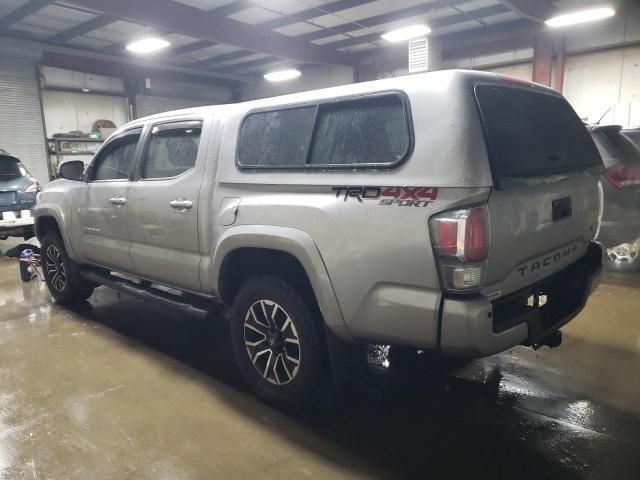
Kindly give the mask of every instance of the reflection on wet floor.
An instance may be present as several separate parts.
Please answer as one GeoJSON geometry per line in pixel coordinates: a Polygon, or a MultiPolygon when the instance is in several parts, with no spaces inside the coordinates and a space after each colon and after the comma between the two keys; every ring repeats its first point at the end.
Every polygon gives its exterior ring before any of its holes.
{"type": "Polygon", "coordinates": [[[559,349],[535,351],[519,348],[456,368],[454,375],[444,375],[427,352],[378,347],[368,349],[370,368],[353,381],[353,389],[320,408],[286,415],[256,401],[244,386],[232,358],[223,314],[197,319],[99,287],[90,301],[71,311],[53,304],[41,283],[21,284],[15,264],[1,259],[0,270],[0,478],[245,478],[258,475],[262,478],[472,478],[640,478],[640,352],[640,284],[611,276],[592,298],[585,312],[565,329],[565,341],[559,349]]]}

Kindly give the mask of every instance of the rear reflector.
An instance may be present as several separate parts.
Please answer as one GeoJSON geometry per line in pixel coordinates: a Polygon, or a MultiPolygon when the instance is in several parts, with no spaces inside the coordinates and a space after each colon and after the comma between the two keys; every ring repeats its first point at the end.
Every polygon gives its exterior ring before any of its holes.
{"type": "Polygon", "coordinates": [[[619,189],[640,184],[640,166],[632,166],[623,164],[608,168],[604,172],[604,174],[607,179],[614,187],[619,189]]]}

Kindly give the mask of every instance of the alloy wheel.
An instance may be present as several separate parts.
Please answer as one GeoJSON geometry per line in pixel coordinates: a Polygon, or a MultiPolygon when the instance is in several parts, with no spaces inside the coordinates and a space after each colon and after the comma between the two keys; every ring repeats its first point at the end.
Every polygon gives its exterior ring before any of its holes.
{"type": "Polygon", "coordinates": [[[269,300],[259,300],[250,307],[245,315],[244,326],[244,339],[246,350],[251,362],[258,373],[267,381],[276,385],[285,385],[292,381],[297,375],[301,360],[301,348],[300,341],[294,321],[281,305],[269,300]]]}
{"type": "Polygon", "coordinates": [[[49,245],[46,250],[45,255],[45,261],[44,265],[52,287],[58,292],[62,292],[66,285],[67,280],[65,267],[63,258],[58,248],[54,245],[49,245]]]}

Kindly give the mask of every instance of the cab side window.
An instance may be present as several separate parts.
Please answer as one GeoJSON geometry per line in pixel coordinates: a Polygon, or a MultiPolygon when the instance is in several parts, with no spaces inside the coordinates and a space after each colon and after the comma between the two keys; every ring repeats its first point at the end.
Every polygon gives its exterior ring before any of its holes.
{"type": "Polygon", "coordinates": [[[100,156],[96,161],[92,178],[93,181],[121,180],[125,180],[129,178],[133,168],[134,162],[134,155],[137,143],[140,137],[140,133],[127,135],[119,139],[115,139],[100,156]]]}
{"type": "Polygon", "coordinates": [[[184,122],[179,124],[170,124],[160,125],[153,128],[147,150],[141,176],[144,179],[172,178],[186,172],[195,166],[200,140],[202,125],[198,122],[184,122]]]}

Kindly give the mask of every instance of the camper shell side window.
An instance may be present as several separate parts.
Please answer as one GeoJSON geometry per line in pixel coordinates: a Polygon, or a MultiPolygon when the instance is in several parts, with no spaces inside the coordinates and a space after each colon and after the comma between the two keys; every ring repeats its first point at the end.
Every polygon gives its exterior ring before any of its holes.
{"type": "Polygon", "coordinates": [[[408,98],[400,92],[386,92],[378,94],[264,109],[252,111],[244,118],[240,127],[236,154],[237,164],[241,169],[277,169],[282,170],[315,169],[330,170],[334,169],[391,168],[401,164],[409,155],[413,147],[413,135],[408,98]]]}

